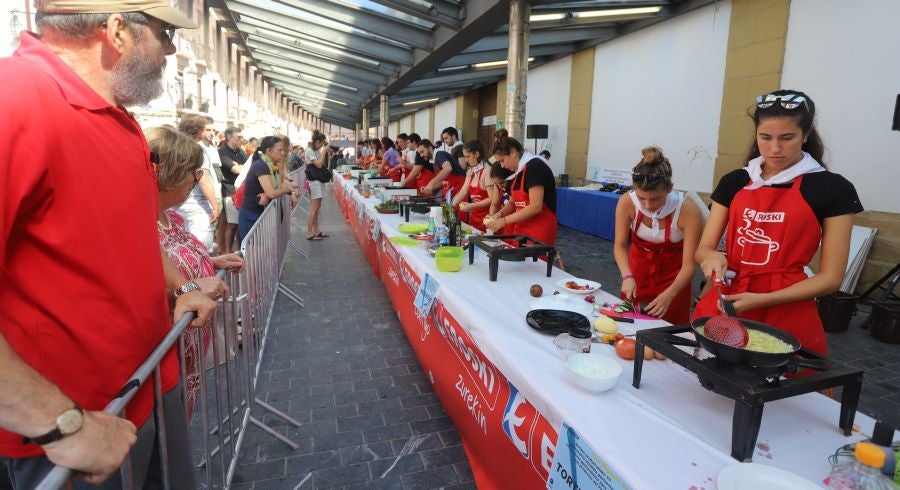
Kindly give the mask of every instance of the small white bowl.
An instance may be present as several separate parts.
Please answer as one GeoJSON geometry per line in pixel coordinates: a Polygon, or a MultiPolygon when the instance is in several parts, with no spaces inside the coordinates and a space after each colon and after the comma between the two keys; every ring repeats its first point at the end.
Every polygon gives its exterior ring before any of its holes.
{"type": "Polygon", "coordinates": [[[566,363],[569,378],[578,386],[588,391],[595,392],[605,391],[616,385],[617,381],[623,370],[620,364],[613,359],[603,355],[583,353],[577,353],[569,357],[566,363]]]}

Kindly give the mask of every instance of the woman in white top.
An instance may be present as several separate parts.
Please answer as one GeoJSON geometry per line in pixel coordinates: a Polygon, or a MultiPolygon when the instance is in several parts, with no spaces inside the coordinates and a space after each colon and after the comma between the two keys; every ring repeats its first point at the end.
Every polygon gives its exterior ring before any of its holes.
{"type": "Polygon", "coordinates": [[[622,277],[621,296],[635,303],[646,304],[645,312],[674,324],[688,323],[690,318],[691,282],[695,269],[694,256],[702,229],[702,217],[699,207],[681,193],[673,190],[672,171],[670,163],[659,148],[649,147],[642,150],[643,158],[633,169],[633,190],[621,196],[616,209],[616,229],[614,247],[614,255],[622,277]]]}

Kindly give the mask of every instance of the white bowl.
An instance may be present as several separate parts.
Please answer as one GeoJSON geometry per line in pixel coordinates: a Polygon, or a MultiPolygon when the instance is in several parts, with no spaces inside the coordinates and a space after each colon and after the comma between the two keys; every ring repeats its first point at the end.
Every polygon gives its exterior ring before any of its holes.
{"type": "Polygon", "coordinates": [[[577,353],[568,358],[566,365],[569,378],[578,386],[588,391],[595,392],[605,391],[616,385],[617,381],[623,370],[620,364],[612,358],[603,355],[583,353],[577,353]]]}

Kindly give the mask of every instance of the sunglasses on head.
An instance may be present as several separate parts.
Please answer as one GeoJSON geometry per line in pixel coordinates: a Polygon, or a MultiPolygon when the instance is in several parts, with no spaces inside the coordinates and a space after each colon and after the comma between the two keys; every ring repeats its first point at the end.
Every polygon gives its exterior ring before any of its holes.
{"type": "Polygon", "coordinates": [[[656,186],[660,184],[662,180],[660,176],[656,174],[648,173],[632,173],[632,179],[635,186],[644,187],[650,186],[651,187],[656,186]]]}
{"type": "Polygon", "coordinates": [[[766,109],[770,108],[777,103],[781,105],[782,108],[790,110],[796,109],[802,105],[808,110],[809,109],[806,97],[798,94],[788,94],[778,95],[769,93],[771,94],[761,95],[756,97],[756,106],[761,109],[766,109]]]}

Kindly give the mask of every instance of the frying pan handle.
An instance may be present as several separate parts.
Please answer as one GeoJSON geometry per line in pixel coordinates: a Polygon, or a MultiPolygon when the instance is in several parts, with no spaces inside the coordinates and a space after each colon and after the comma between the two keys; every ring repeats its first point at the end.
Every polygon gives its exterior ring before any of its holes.
{"type": "Polygon", "coordinates": [[[820,359],[806,359],[794,358],[794,364],[799,368],[805,368],[812,369],[817,371],[821,371],[825,370],[829,368],[828,362],[820,359]]]}
{"type": "Polygon", "coordinates": [[[664,340],[668,343],[674,345],[678,345],[692,347],[700,347],[697,341],[674,335],[670,334],[666,334],[664,340]]]}

